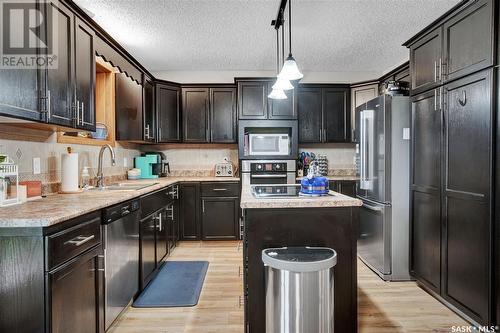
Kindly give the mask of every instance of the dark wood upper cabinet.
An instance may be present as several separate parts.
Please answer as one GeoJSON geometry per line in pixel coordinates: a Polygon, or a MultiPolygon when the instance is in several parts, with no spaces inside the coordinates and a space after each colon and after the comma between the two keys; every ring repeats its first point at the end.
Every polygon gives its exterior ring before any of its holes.
{"type": "Polygon", "coordinates": [[[183,120],[183,142],[193,142],[202,143],[209,142],[209,88],[201,87],[190,87],[186,88],[182,87],[182,94],[183,120]]]}
{"type": "MultiPolygon", "coordinates": [[[[59,1],[51,1],[45,4],[51,7],[53,17],[53,21],[58,23],[52,28],[57,29],[57,40],[49,40],[57,49],[53,51],[57,53],[57,68],[52,68],[47,70],[47,92],[50,92],[50,112],[47,113],[47,121],[51,123],[63,126],[75,126],[80,125],[76,117],[82,114],[76,114],[76,101],[75,90],[73,80],[75,68],[75,50],[74,46],[75,24],[75,16],[65,4],[59,1]]],[[[52,39],[53,35],[49,34],[48,38],[52,39]]]]}
{"type": "Polygon", "coordinates": [[[240,81],[237,83],[238,97],[238,107],[239,119],[268,119],[268,81],[264,80],[256,80],[254,81],[240,81]]]}
{"type": "Polygon", "coordinates": [[[323,105],[323,129],[324,127],[323,138],[323,142],[349,142],[351,134],[350,132],[351,124],[350,107],[349,109],[350,101],[350,90],[343,88],[325,88],[322,93],[323,105]]]}
{"type": "Polygon", "coordinates": [[[305,143],[351,142],[351,137],[350,91],[349,87],[308,86],[303,86],[299,88],[298,96],[299,142],[305,143]]]}
{"type": "Polygon", "coordinates": [[[144,123],[144,140],[154,142],[157,136],[156,129],[155,99],[155,90],[154,83],[146,78],[144,81],[143,93],[144,123]]]}
{"type": "Polygon", "coordinates": [[[299,143],[314,143],[321,142],[322,122],[322,92],[321,88],[298,88],[298,111],[299,133],[299,143]]]}
{"type": "MultiPolygon", "coordinates": [[[[296,88],[290,90],[284,91],[288,99],[280,100],[268,99],[268,119],[277,119],[290,120],[297,119],[297,97],[296,88]]],[[[272,91],[272,85],[274,84],[274,80],[268,83],[268,92],[272,91]]]]}
{"type": "Polygon", "coordinates": [[[115,105],[116,139],[124,141],[143,141],[143,117],[142,88],[139,84],[124,74],[118,73],[115,76],[115,105]]]}
{"type": "Polygon", "coordinates": [[[410,195],[412,208],[410,217],[411,223],[410,239],[411,249],[410,268],[412,275],[416,277],[429,288],[439,294],[441,286],[441,240],[442,236],[441,229],[441,168],[442,116],[441,103],[437,88],[428,92],[413,97],[411,101],[412,116],[411,167],[411,186],[410,195]]]}
{"type": "Polygon", "coordinates": [[[479,323],[487,325],[490,321],[490,309],[489,298],[492,293],[490,285],[490,254],[493,248],[491,242],[492,224],[490,210],[491,205],[490,200],[492,188],[491,169],[491,153],[493,145],[491,134],[492,118],[492,88],[492,70],[487,70],[467,77],[444,86],[446,107],[444,118],[445,152],[445,168],[443,213],[446,219],[446,249],[444,256],[445,269],[443,294],[446,299],[479,323]]]}
{"type": "Polygon", "coordinates": [[[441,81],[442,71],[442,64],[443,60],[442,55],[442,28],[440,27],[431,32],[415,43],[410,46],[410,60],[411,84],[412,94],[414,94],[428,90],[439,85],[441,81]]]}
{"type": "Polygon", "coordinates": [[[94,131],[96,123],[95,96],[95,77],[96,73],[95,66],[95,33],[91,27],[75,16],[75,86],[77,106],[76,109],[80,116],[75,117],[78,121],[76,127],[85,130],[94,131]]]}
{"type": "MultiPolygon", "coordinates": [[[[355,111],[357,107],[361,105],[378,96],[380,87],[378,83],[372,83],[364,85],[356,86],[351,88],[351,136],[353,143],[356,137],[355,133],[355,111]]],[[[409,78],[409,69],[407,72],[409,78]]],[[[398,77],[397,80],[402,77],[398,77]]]]}
{"type": "Polygon", "coordinates": [[[173,142],[181,142],[182,139],[181,134],[181,90],[178,86],[174,86],[157,83],[156,86],[156,109],[158,126],[157,141],[162,143],[173,142]]]}
{"type": "Polygon", "coordinates": [[[236,88],[229,87],[227,88],[210,88],[210,142],[217,143],[233,143],[237,141],[237,133],[236,129],[237,125],[236,106],[236,88]]]}
{"type": "Polygon", "coordinates": [[[455,13],[451,13],[438,25],[431,31],[415,41],[409,44],[410,52],[410,64],[412,95],[426,91],[442,84],[465,76],[481,70],[493,65],[494,58],[493,43],[495,27],[494,22],[493,0],[477,0],[466,3],[455,13]]]}
{"type": "Polygon", "coordinates": [[[493,65],[493,32],[495,28],[493,24],[493,8],[492,0],[480,0],[466,8],[465,10],[455,16],[444,24],[444,56],[446,60],[445,69],[446,80],[452,80],[477,71],[487,67],[493,65]]]}

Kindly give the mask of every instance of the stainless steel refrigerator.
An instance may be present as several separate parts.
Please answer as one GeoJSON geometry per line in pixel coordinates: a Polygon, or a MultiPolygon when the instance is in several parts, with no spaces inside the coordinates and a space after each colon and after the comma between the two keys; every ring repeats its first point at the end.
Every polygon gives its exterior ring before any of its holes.
{"type": "Polygon", "coordinates": [[[355,135],[356,143],[356,163],[358,180],[357,185],[357,197],[363,201],[363,205],[360,211],[360,219],[358,243],[358,257],[384,280],[409,280],[409,171],[410,127],[410,106],[408,97],[399,96],[381,95],[356,108],[355,115],[356,125],[355,135]]]}

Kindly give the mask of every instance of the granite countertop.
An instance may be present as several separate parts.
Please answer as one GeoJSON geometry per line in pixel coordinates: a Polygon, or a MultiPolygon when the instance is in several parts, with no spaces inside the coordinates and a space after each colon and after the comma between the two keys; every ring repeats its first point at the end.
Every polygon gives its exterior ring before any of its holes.
{"type": "Polygon", "coordinates": [[[250,186],[243,186],[242,189],[240,203],[241,208],[247,209],[250,208],[256,208],[260,209],[265,208],[317,208],[340,207],[347,207],[362,206],[362,201],[330,190],[330,196],[313,197],[305,196],[298,197],[266,198],[257,198],[252,195],[250,186]]]}
{"type": "Polygon", "coordinates": [[[135,180],[137,181],[123,181],[119,183],[131,183],[135,184],[146,183],[157,183],[157,184],[138,190],[114,190],[102,191],[96,190],[86,191],[76,194],[54,194],[38,200],[32,201],[17,205],[0,208],[0,228],[5,227],[47,227],[118,203],[141,196],[179,182],[186,182],[239,181],[239,177],[164,177],[166,178],[135,180]]]}

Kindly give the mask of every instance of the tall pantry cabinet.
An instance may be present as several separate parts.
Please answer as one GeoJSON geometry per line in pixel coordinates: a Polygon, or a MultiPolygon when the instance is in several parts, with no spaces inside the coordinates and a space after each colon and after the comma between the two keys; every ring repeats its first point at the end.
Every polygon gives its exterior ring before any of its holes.
{"type": "Polygon", "coordinates": [[[423,287],[460,313],[471,322],[482,325],[493,325],[497,320],[495,316],[495,301],[494,231],[494,152],[497,91],[497,75],[494,68],[497,62],[496,51],[498,0],[472,0],[462,2],[414,37],[405,44],[410,50],[412,130],[410,202],[411,238],[410,270],[412,274],[423,287]]]}

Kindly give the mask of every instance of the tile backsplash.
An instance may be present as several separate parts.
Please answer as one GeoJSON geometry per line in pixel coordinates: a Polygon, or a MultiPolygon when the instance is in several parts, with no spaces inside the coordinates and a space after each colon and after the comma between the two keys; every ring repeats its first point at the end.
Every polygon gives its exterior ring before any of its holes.
{"type": "MultiPolygon", "coordinates": [[[[79,170],[88,165],[92,178],[96,173],[100,147],[96,146],[67,144],[61,144],[57,143],[57,134],[48,132],[33,136],[25,136],[21,134],[15,139],[10,135],[4,136],[0,127],[0,153],[6,154],[13,159],[15,163],[19,165],[20,180],[40,180],[44,183],[60,183],[61,155],[67,151],[67,147],[71,147],[72,151],[79,154],[79,170]],[[40,158],[40,168],[41,174],[33,175],[33,158],[40,158]]],[[[133,166],[133,158],[141,153],[136,147],[126,147],[117,143],[114,148],[116,156],[116,165],[111,167],[111,160],[109,156],[109,152],[105,152],[105,156],[103,160],[103,171],[105,176],[115,176],[124,175],[129,168],[133,166]]],[[[23,134],[23,129],[19,131],[23,134]]]]}
{"type": "Polygon", "coordinates": [[[355,144],[330,144],[328,145],[300,145],[299,152],[312,152],[317,155],[319,154],[326,155],[328,162],[328,169],[345,174],[355,174],[355,144]]]}
{"type": "MultiPolygon", "coordinates": [[[[0,152],[9,155],[19,166],[20,180],[40,180],[45,184],[53,184],[45,188],[56,188],[55,184],[60,183],[61,154],[65,153],[69,145],[75,153],[79,153],[79,165],[80,171],[87,165],[90,169],[91,177],[95,176],[98,162],[99,146],[58,144],[56,133],[27,129],[13,129],[0,124],[0,152]],[[41,174],[33,175],[33,160],[36,156],[40,158],[40,164],[41,174]]],[[[180,144],[172,145],[137,145],[116,143],[115,149],[116,157],[116,165],[112,167],[109,152],[105,152],[103,168],[105,177],[123,177],[128,169],[133,167],[134,157],[148,151],[163,151],[166,155],[173,175],[213,176],[214,165],[223,161],[226,156],[234,165],[238,167],[238,150],[236,145],[186,145],[180,144]]],[[[355,165],[355,149],[353,144],[333,144],[331,145],[301,145],[298,151],[307,151],[326,155],[329,163],[329,169],[336,173],[349,175],[354,173],[355,165]]]]}
{"type": "Polygon", "coordinates": [[[161,145],[155,146],[143,146],[141,150],[159,151],[163,152],[166,156],[169,163],[173,175],[179,174],[186,174],[186,171],[191,171],[192,175],[208,174],[213,176],[214,164],[222,162],[226,156],[235,166],[238,166],[238,150],[235,145],[218,147],[193,145],[192,147],[185,145],[179,146],[182,148],[177,148],[170,146],[166,147],[161,145]]]}

